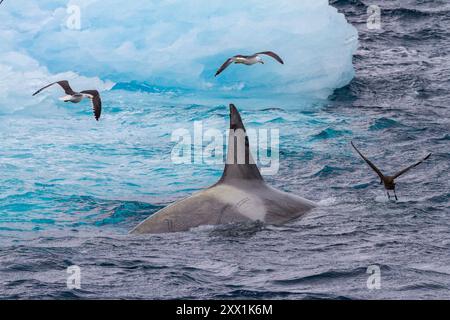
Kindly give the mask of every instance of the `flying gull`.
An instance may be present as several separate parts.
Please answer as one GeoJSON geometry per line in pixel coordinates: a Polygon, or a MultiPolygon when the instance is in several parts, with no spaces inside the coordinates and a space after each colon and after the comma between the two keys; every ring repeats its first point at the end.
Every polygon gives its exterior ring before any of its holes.
{"type": "Polygon", "coordinates": [[[275,53],[271,51],[267,51],[263,52],[259,52],[249,56],[241,55],[237,55],[230,58],[218,69],[215,75],[216,76],[217,76],[225,70],[229,65],[233,63],[238,64],[253,65],[259,63],[264,64],[264,60],[263,62],[261,55],[266,55],[271,57],[278,61],[279,63],[284,64],[284,62],[280,57],[280,56],[275,53]]]}
{"type": "Polygon", "coordinates": [[[67,80],[60,81],[54,82],[40,89],[33,94],[33,97],[45,89],[55,84],[57,84],[62,87],[66,94],[67,95],[62,97],[59,99],[65,102],[79,103],[84,98],[89,98],[92,102],[93,110],[95,118],[98,121],[100,117],[102,108],[102,104],[99,92],[96,90],[86,90],[79,92],[73,91],[69,84],[67,80]]]}
{"type": "Polygon", "coordinates": [[[352,141],[351,144],[353,147],[357,152],[363,159],[377,174],[380,178],[381,181],[380,184],[384,184],[384,186],[386,190],[388,198],[390,199],[391,197],[389,193],[389,190],[393,190],[394,194],[396,200],[398,200],[395,190],[396,185],[395,180],[396,179],[410,170],[420,164],[431,156],[431,152],[428,155],[418,162],[402,170],[391,176],[386,176],[368,159],[357,149],[355,145],[354,145],[352,141]]]}

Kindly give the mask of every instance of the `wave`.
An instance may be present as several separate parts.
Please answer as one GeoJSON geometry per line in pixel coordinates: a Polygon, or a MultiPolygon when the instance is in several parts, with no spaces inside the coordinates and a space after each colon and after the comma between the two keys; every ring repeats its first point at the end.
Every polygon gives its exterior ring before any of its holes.
{"type": "Polygon", "coordinates": [[[72,228],[87,227],[103,227],[107,226],[116,227],[123,227],[126,231],[153,213],[162,208],[162,206],[136,201],[104,200],[89,196],[70,196],[60,195],[52,191],[52,187],[30,192],[8,196],[2,199],[0,222],[5,225],[3,228],[14,230],[24,231],[32,225],[35,231],[59,228],[63,226],[72,228]],[[16,223],[21,222],[20,228],[16,223]]]}
{"type": "Polygon", "coordinates": [[[362,8],[368,7],[364,4],[364,2],[360,0],[331,0],[330,3],[331,5],[336,6],[344,6],[349,5],[353,7],[354,6],[362,8]]]}

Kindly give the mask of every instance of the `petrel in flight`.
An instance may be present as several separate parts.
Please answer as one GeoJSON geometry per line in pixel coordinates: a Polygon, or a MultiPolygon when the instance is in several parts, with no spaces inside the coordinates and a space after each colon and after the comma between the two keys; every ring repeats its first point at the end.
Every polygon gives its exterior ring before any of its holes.
{"type": "Polygon", "coordinates": [[[381,180],[380,184],[384,184],[384,186],[386,190],[388,198],[390,199],[391,197],[389,193],[389,190],[393,190],[396,201],[398,198],[395,191],[396,184],[394,180],[420,164],[431,156],[431,152],[428,155],[418,162],[402,170],[391,176],[386,176],[369,160],[357,149],[355,145],[354,145],[352,141],[351,144],[356,151],[363,159],[377,174],[380,178],[381,180]]]}
{"type": "Polygon", "coordinates": [[[230,58],[218,69],[215,75],[216,76],[217,76],[225,70],[229,65],[233,63],[238,64],[253,65],[259,63],[264,64],[264,62],[261,56],[262,55],[266,55],[271,57],[278,61],[279,63],[284,64],[284,62],[279,55],[271,51],[267,51],[263,52],[259,52],[249,56],[241,55],[237,55],[230,58]]]}
{"type": "Polygon", "coordinates": [[[33,96],[39,93],[43,90],[55,84],[57,84],[62,87],[66,94],[67,95],[62,97],[59,99],[65,102],[79,103],[83,98],[87,98],[91,100],[94,114],[96,120],[98,121],[100,117],[102,109],[102,104],[99,92],[96,90],[86,90],[79,92],[73,91],[69,84],[68,80],[61,80],[63,81],[58,81],[50,84],[40,89],[33,94],[33,96]]]}

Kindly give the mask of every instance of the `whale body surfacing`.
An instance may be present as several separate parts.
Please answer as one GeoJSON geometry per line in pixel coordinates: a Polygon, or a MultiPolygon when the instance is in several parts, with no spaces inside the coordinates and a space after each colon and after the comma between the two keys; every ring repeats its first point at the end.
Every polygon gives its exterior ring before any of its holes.
{"type": "Polygon", "coordinates": [[[247,135],[239,113],[235,106],[230,104],[230,128],[228,149],[226,165],[221,179],[212,186],[187,198],[170,205],[152,215],[130,232],[136,234],[152,234],[187,231],[193,228],[203,225],[217,225],[231,223],[258,221],[268,224],[279,225],[286,223],[300,217],[315,207],[315,203],[295,195],[278,190],[267,185],[264,181],[257,166],[254,161],[251,154],[247,135]]]}

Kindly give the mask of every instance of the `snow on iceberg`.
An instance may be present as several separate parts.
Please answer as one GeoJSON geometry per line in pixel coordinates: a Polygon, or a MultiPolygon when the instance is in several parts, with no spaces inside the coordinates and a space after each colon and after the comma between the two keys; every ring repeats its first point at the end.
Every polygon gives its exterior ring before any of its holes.
{"type": "Polygon", "coordinates": [[[0,97],[19,95],[17,83],[25,83],[36,88],[48,81],[68,76],[72,78],[83,77],[79,82],[86,83],[92,78],[94,83],[104,89],[110,87],[110,81],[119,84],[141,83],[154,87],[166,87],[188,89],[204,93],[247,96],[256,95],[291,94],[324,98],[336,88],[346,85],[353,78],[352,56],[357,46],[357,32],[336,9],[329,5],[327,0],[281,0],[275,1],[253,0],[188,0],[138,0],[126,2],[117,0],[104,1],[96,0],[16,0],[3,2],[0,12],[0,97]],[[264,50],[272,50],[280,54],[285,61],[285,65],[280,65],[269,57],[265,58],[266,64],[250,67],[234,64],[218,77],[214,77],[215,71],[228,57],[238,53],[249,54],[264,50]],[[69,21],[76,18],[79,10],[80,29],[71,27],[69,21]]]}

